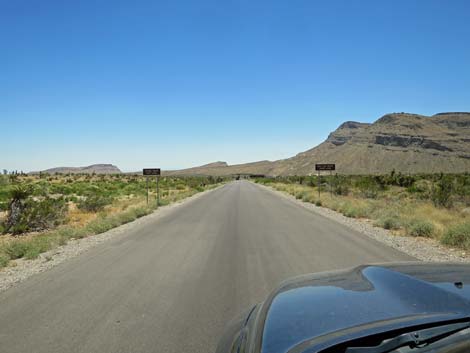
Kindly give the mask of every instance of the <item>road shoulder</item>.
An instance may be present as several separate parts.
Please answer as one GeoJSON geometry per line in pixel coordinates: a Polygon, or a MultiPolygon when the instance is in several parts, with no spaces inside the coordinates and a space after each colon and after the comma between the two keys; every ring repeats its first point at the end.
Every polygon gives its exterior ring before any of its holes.
{"type": "Polygon", "coordinates": [[[165,206],[160,207],[152,213],[112,229],[103,233],[94,235],[80,239],[71,239],[68,243],[41,254],[36,259],[28,260],[23,258],[15,260],[7,267],[0,269],[0,293],[24,281],[34,275],[48,270],[68,260],[76,257],[96,246],[112,239],[126,236],[128,232],[164,217],[176,209],[193,201],[207,194],[224,186],[226,184],[198,193],[186,198],[165,206]]]}
{"type": "Polygon", "coordinates": [[[340,213],[333,210],[296,199],[294,196],[274,189],[269,186],[253,183],[266,191],[288,200],[302,207],[331,220],[344,225],[369,237],[420,260],[434,262],[470,262],[470,258],[466,252],[458,249],[449,248],[442,246],[437,240],[421,237],[412,237],[395,235],[390,231],[373,225],[371,220],[365,219],[361,219],[349,218],[340,213]]]}

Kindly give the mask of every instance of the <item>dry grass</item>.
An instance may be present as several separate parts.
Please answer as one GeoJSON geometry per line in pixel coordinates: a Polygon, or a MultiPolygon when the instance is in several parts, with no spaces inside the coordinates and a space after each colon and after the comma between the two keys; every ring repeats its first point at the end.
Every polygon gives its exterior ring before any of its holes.
{"type": "MultiPolygon", "coordinates": [[[[130,194],[117,196],[113,202],[97,212],[91,212],[78,208],[76,202],[69,201],[66,220],[66,224],[58,228],[38,233],[27,233],[17,237],[10,234],[0,235],[0,268],[8,265],[11,260],[24,257],[29,259],[33,259],[43,252],[64,244],[71,238],[80,238],[101,233],[125,223],[127,223],[152,212],[156,209],[156,190],[151,190],[149,197],[149,206],[146,202],[146,196],[130,194]]],[[[221,184],[213,184],[202,187],[190,187],[181,181],[173,187],[167,186],[161,189],[160,205],[169,204],[193,195],[201,191],[213,188],[221,184]]],[[[37,178],[26,176],[21,177],[23,182],[35,182],[37,178]]],[[[60,178],[49,181],[53,183],[64,183],[64,178],[60,178]]],[[[78,181],[84,179],[84,177],[74,179],[78,181]]]]}
{"type": "MultiPolygon", "coordinates": [[[[462,206],[449,209],[436,207],[432,202],[414,199],[405,193],[402,188],[394,187],[382,193],[375,199],[369,199],[361,197],[354,193],[347,196],[333,195],[326,191],[321,193],[321,198],[318,198],[318,188],[304,185],[279,183],[270,183],[269,185],[280,191],[284,192],[304,201],[321,205],[339,212],[346,216],[354,218],[363,218],[373,220],[374,224],[391,230],[396,234],[400,235],[423,236],[432,237],[441,241],[451,228],[463,222],[470,222],[470,214],[464,211],[462,206]]],[[[454,242],[451,246],[459,246],[454,242]]]]}

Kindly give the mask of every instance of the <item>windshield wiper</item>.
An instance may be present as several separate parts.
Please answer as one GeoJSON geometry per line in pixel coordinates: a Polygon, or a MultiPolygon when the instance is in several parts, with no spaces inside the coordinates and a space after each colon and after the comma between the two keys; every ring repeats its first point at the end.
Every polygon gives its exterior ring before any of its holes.
{"type": "Polygon", "coordinates": [[[385,353],[404,346],[417,347],[430,342],[439,340],[459,331],[470,327],[470,322],[451,324],[415,331],[408,333],[402,334],[394,338],[385,340],[378,345],[373,347],[351,347],[347,348],[346,353],[385,353]]]}

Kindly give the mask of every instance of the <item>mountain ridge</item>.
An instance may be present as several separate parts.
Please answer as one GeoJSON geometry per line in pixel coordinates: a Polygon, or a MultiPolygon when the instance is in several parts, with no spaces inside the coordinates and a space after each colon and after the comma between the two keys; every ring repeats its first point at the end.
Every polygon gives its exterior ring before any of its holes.
{"type": "MultiPolygon", "coordinates": [[[[100,164],[94,164],[86,166],[80,167],[55,167],[40,171],[43,173],[54,174],[58,173],[65,174],[71,173],[72,174],[82,174],[80,173],[89,174],[121,174],[122,172],[118,167],[112,164],[107,164],[104,163],[100,164]]],[[[40,172],[31,172],[34,174],[40,172]]]]}
{"type": "Polygon", "coordinates": [[[349,121],[342,123],[337,129],[330,133],[325,141],[314,147],[289,158],[275,161],[263,161],[234,165],[216,166],[207,168],[203,166],[168,172],[171,175],[184,175],[193,173],[207,175],[252,174],[261,174],[273,176],[282,175],[309,175],[315,173],[315,163],[336,163],[338,173],[351,174],[376,174],[387,173],[393,170],[405,173],[434,173],[438,172],[451,173],[470,172],[470,112],[444,112],[429,116],[402,112],[386,114],[372,123],[349,121]]]}

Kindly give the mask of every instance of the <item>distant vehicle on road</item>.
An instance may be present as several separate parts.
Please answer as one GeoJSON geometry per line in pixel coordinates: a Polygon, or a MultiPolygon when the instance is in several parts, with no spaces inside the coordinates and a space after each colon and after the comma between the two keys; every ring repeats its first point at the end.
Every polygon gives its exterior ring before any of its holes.
{"type": "Polygon", "coordinates": [[[219,342],[216,353],[264,353],[343,352],[347,353],[424,352],[470,352],[470,265],[410,263],[379,265],[367,265],[347,270],[306,275],[289,280],[281,284],[268,298],[228,325],[226,332],[219,342]]]}

